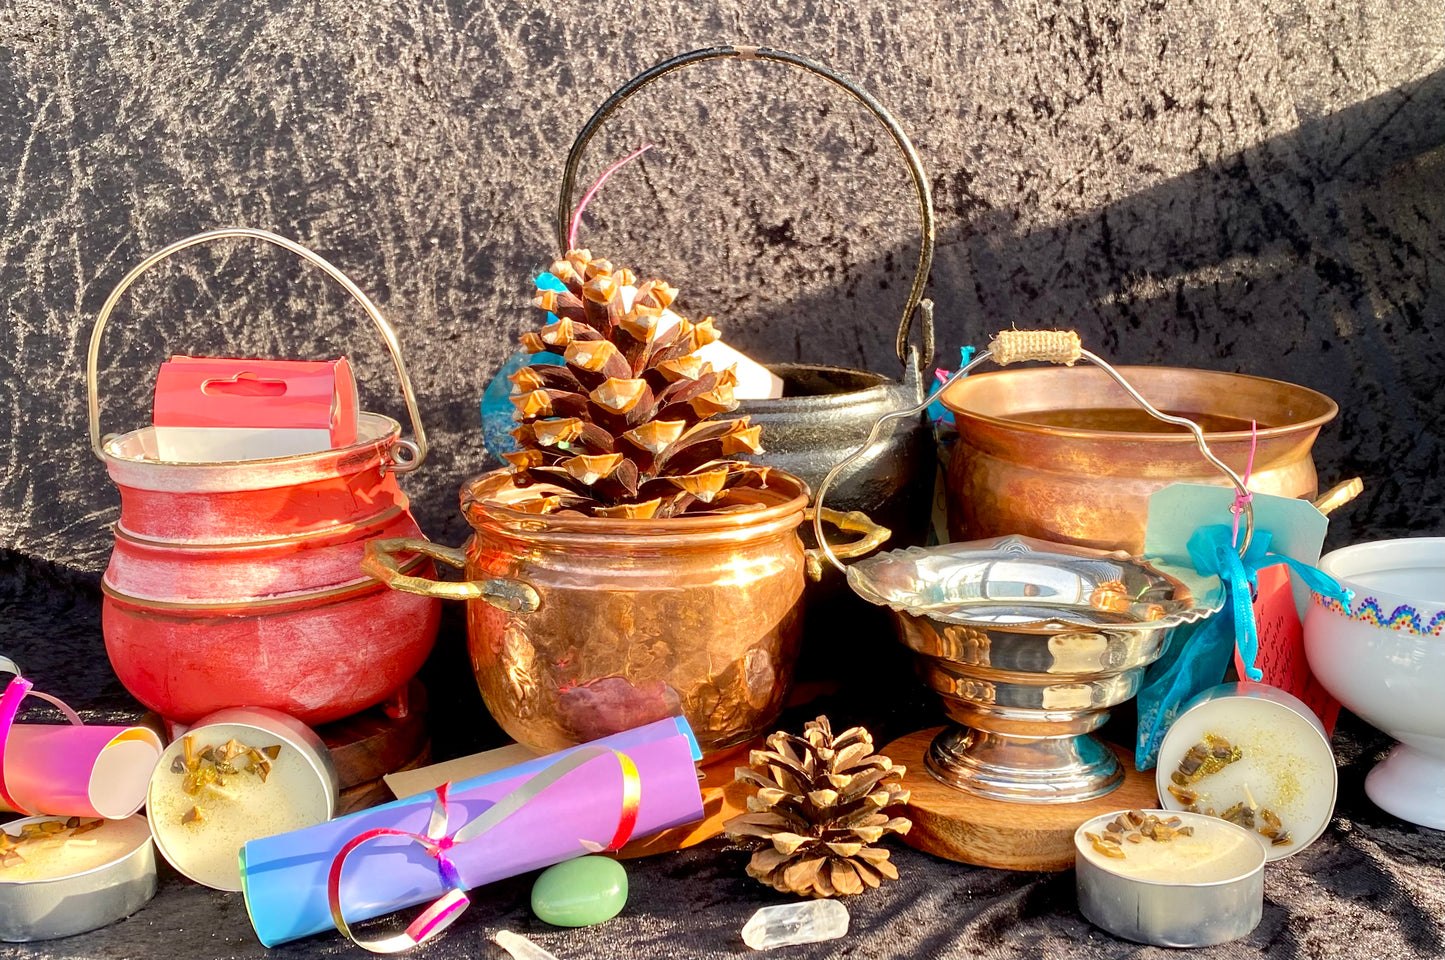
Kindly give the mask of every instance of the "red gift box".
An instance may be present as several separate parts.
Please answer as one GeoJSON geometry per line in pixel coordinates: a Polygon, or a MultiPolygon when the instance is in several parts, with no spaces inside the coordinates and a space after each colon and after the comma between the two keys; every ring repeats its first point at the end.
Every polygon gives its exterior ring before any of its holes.
{"type": "Polygon", "coordinates": [[[263,459],[295,455],[351,445],[357,438],[358,402],[353,374],[345,357],[327,361],[260,360],[175,356],[161,365],[156,385],[153,412],[157,455],[160,460],[179,462],[213,462],[263,459]]]}

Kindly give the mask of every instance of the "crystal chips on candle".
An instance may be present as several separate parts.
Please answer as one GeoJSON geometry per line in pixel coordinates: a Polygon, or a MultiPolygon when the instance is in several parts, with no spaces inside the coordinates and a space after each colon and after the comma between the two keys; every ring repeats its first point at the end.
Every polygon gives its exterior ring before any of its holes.
{"type": "Polygon", "coordinates": [[[1286,856],[1302,849],[1325,829],[1332,813],[1337,781],[1334,758],[1322,727],[1305,704],[1284,691],[1263,684],[1241,683],[1220,686],[1204,692],[1182,711],[1166,734],[1160,750],[1156,784],[1166,807],[1220,818],[1256,834],[1268,848],[1270,860],[1286,856]]]}

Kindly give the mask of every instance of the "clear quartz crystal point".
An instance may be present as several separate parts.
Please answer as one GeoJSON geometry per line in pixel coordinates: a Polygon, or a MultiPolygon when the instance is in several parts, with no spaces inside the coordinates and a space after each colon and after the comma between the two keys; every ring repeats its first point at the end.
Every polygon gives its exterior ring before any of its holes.
{"type": "Polygon", "coordinates": [[[760,908],[742,929],[743,941],[754,950],[761,950],[783,946],[819,942],[846,936],[849,926],[849,911],[840,901],[828,899],[817,899],[796,903],[760,908]]]}
{"type": "Polygon", "coordinates": [[[516,960],[558,960],[554,955],[523,936],[506,930],[501,930],[494,935],[493,940],[516,960]]]}

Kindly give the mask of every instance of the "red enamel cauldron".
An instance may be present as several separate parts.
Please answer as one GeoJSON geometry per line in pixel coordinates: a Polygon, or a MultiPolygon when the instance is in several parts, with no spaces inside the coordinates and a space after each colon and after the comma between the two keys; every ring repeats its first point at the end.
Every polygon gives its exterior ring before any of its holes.
{"type": "MultiPolygon", "coordinates": [[[[359,571],[367,539],[421,536],[395,475],[421,465],[427,446],[395,334],[371,301],[333,265],[292,241],[263,231],[236,228],[199,234],[163,248],[128,273],[103,306],[92,334],[87,361],[91,444],[121,492],[121,509],[112,556],[103,579],[103,628],[107,651],[118,677],[138,700],[173,721],[190,722],[219,709],[241,705],[275,708],[314,726],[352,714],[401,692],[429,654],[439,625],[440,601],[388,589],[359,571]],[[152,427],[101,440],[96,366],[106,320],[122,294],[144,270],[181,249],[217,238],[261,239],[295,253],[335,278],[369,314],[391,353],[411,418],[415,442],[400,439],[400,424],[383,415],[361,413],[356,442],[343,448],[263,460],[203,463],[158,460],[152,427]]],[[[413,575],[432,576],[431,560],[416,554],[405,561],[413,575]]]]}

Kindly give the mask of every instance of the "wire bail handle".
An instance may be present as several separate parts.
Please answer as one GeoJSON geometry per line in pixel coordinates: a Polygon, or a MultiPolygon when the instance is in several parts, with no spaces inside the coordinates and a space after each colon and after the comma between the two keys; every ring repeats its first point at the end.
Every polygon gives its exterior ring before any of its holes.
{"type": "Polygon", "coordinates": [[[926,369],[932,362],[935,344],[931,305],[922,299],[933,258],[936,234],[930,187],[917,151],[898,122],[887,109],[870,94],[845,77],[813,61],[797,55],[765,47],[747,46],[719,46],[692,51],[664,61],[631,79],[610,96],[586,122],[570,149],[564,170],[557,214],[557,237],[562,253],[567,253],[567,239],[572,210],[572,197],[582,156],[591,139],[606,119],[629,98],[654,80],[696,62],[719,59],[767,60],[792,65],[829,81],[848,93],[871,112],[887,130],[903,155],[917,192],[922,231],[922,239],[917,268],[897,331],[895,349],[900,362],[908,363],[908,341],[915,311],[919,313],[921,348],[920,369],[926,369]]]}
{"type": "Polygon", "coordinates": [[[185,248],[220,239],[245,238],[260,240],[282,248],[315,265],[341,286],[364,310],[379,333],[393,362],[411,423],[414,440],[399,440],[397,446],[410,452],[406,458],[389,462],[387,468],[399,474],[416,469],[426,458],[428,447],[414,391],[402,357],[399,341],[392,327],[368,296],[333,264],[307,248],[285,237],[263,230],[251,228],[223,228],[197,234],[173,243],[150,255],[125,275],[101,307],[91,334],[87,359],[87,392],[91,449],[98,458],[104,460],[104,438],[101,433],[98,376],[98,363],[103,334],[111,312],[127,289],[148,269],[185,248]]]}
{"type": "MultiPolygon", "coordinates": [[[[1060,330],[1038,331],[1009,330],[998,332],[988,346],[929,395],[924,401],[910,409],[888,413],[876,420],[864,444],[854,452],[831,468],[818,488],[815,503],[821,512],[827,491],[839,474],[868,451],[878,439],[886,423],[915,416],[927,407],[942,391],[990,358],[1000,367],[1028,359],[1070,366],[1084,358],[1102,369],[1154,418],[1189,430],[1204,457],[1229,479],[1236,489],[1244,518],[1244,531],[1237,548],[1241,558],[1246,554],[1254,533],[1254,512],[1248,489],[1237,473],[1214,454],[1207,444],[1202,428],[1191,419],[1162,412],[1149,403],[1111,364],[1082,347],[1077,332],[1060,330]]],[[[836,568],[846,572],[846,568],[821,536],[821,523],[815,515],[814,528],[822,551],[836,568]]]]}

